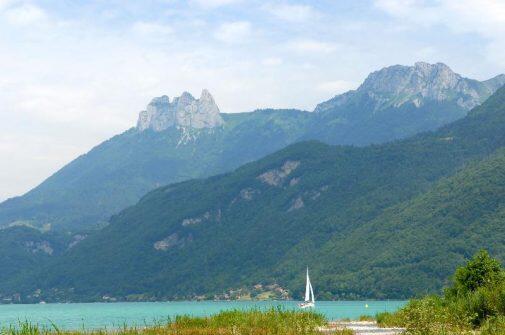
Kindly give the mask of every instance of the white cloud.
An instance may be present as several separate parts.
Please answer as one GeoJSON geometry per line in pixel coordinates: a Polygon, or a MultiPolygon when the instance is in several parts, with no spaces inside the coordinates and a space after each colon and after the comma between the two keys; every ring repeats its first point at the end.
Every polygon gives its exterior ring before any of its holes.
{"type": "Polygon", "coordinates": [[[393,15],[398,16],[404,16],[410,13],[410,12],[414,6],[417,6],[418,2],[417,0],[375,0],[375,6],[393,15]]]}
{"type": "Polygon", "coordinates": [[[231,43],[242,42],[250,36],[251,32],[251,24],[246,21],[237,21],[235,22],[229,22],[221,24],[215,32],[214,37],[219,40],[227,43],[231,43]]]}
{"type": "Polygon", "coordinates": [[[3,162],[9,161],[8,165],[2,164],[0,171],[0,201],[12,196],[19,195],[24,193],[41,182],[41,178],[50,175],[55,172],[55,169],[62,167],[70,161],[83,153],[83,149],[88,148],[73,144],[67,144],[69,141],[65,138],[48,132],[34,134],[27,131],[23,133],[4,133],[0,134],[0,156],[3,162]]]}
{"type": "Polygon", "coordinates": [[[12,24],[19,25],[28,25],[39,22],[44,21],[47,17],[45,11],[39,7],[29,4],[25,4],[18,6],[5,10],[4,15],[8,22],[12,24]]]}
{"type": "Polygon", "coordinates": [[[267,4],[262,7],[269,13],[279,19],[292,22],[301,22],[309,20],[315,20],[320,14],[312,8],[312,7],[308,5],[290,4],[285,3],[281,4],[267,4]]]}
{"type": "Polygon", "coordinates": [[[319,53],[317,54],[326,53],[331,53],[337,49],[337,45],[330,43],[316,40],[308,39],[301,39],[299,40],[295,40],[288,43],[287,47],[292,50],[304,53],[319,53]]]}
{"type": "Polygon", "coordinates": [[[329,81],[323,82],[317,85],[316,89],[322,92],[333,94],[340,94],[345,92],[354,88],[356,86],[352,83],[344,80],[336,80],[334,81],[329,81]]]}
{"type": "Polygon", "coordinates": [[[132,28],[134,32],[142,34],[152,34],[163,35],[172,34],[174,31],[172,27],[166,24],[151,22],[138,21],[133,24],[132,28]]]}
{"type": "Polygon", "coordinates": [[[266,58],[261,61],[262,65],[267,66],[278,66],[282,64],[283,62],[283,60],[281,58],[277,57],[269,57],[267,58],[266,58]]]}
{"type": "Polygon", "coordinates": [[[431,2],[420,0],[375,0],[375,6],[403,22],[405,26],[409,27],[413,30],[417,30],[419,25],[428,26],[444,26],[456,33],[472,33],[480,35],[488,40],[487,57],[491,58],[495,61],[505,66],[505,26],[505,1],[501,0],[440,0],[435,2],[431,2]]]}
{"type": "Polygon", "coordinates": [[[0,0],[0,10],[5,8],[10,5],[15,1],[11,0],[0,0]]]}
{"type": "Polygon", "coordinates": [[[501,0],[441,0],[434,2],[429,2],[421,0],[375,0],[375,5],[391,15],[417,24],[421,23],[428,24],[442,24],[452,29],[457,32],[475,32],[493,35],[505,29],[505,2],[501,0]]]}
{"type": "Polygon", "coordinates": [[[234,4],[239,2],[242,0],[193,0],[192,2],[196,3],[199,6],[205,8],[215,8],[223,6],[228,5],[234,4]]]}

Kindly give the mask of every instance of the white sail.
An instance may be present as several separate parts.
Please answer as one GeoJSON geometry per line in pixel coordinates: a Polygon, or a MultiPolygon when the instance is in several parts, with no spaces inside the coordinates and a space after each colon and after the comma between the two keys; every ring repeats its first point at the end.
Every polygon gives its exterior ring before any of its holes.
{"type": "Polygon", "coordinates": [[[314,303],[315,302],[315,298],[312,285],[310,283],[310,287],[311,299],[310,301],[314,303]]]}
{"type": "Polygon", "coordinates": [[[315,305],[315,299],[312,285],[310,281],[309,272],[307,266],[306,280],[306,284],[305,297],[304,302],[299,304],[300,308],[313,308],[315,305]]]}
{"type": "Polygon", "coordinates": [[[310,283],[309,272],[309,268],[307,268],[307,284],[305,286],[305,301],[310,301],[310,292],[312,289],[312,285],[310,283]]]}

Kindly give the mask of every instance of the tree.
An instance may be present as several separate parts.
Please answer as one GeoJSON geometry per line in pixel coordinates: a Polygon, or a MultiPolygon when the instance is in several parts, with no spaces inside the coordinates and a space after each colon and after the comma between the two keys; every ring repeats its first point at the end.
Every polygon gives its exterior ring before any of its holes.
{"type": "Polygon", "coordinates": [[[472,259],[468,261],[466,265],[459,267],[456,271],[453,280],[453,285],[447,292],[449,295],[458,296],[464,295],[470,292],[474,292],[481,287],[488,287],[505,281],[505,273],[499,261],[491,257],[486,250],[481,250],[475,254],[472,259]]]}

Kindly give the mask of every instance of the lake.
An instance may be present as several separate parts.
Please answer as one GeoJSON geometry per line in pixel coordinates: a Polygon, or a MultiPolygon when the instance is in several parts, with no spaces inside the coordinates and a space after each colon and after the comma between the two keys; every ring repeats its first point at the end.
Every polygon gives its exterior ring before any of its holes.
{"type": "MultiPolygon", "coordinates": [[[[297,308],[297,301],[259,301],[255,302],[247,301],[218,302],[210,301],[179,301],[177,302],[136,302],[114,303],[83,303],[61,304],[17,305],[0,305],[0,325],[4,327],[10,325],[14,325],[21,321],[27,321],[41,325],[50,326],[52,322],[62,329],[116,328],[126,324],[140,326],[166,320],[177,315],[184,315],[203,316],[213,314],[223,310],[236,309],[246,309],[257,308],[262,309],[279,306],[288,309],[297,308]]],[[[394,311],[403,306],[406,301],[317,301],[315,310],[323,314],[330,320],[346,318],[355,319],[362,315],[374,315],[379,312],[394,311]]]]}

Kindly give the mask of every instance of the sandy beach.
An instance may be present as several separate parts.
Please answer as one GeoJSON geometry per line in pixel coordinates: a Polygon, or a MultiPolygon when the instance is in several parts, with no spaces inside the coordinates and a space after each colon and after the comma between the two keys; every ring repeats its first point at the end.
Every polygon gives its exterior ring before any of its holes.
{"type": "Polygon", "coordinates": [[[349,329],[353,331],[357,335],[393,335],[400,334],[406,329],[400,328],[382,328],[378,326],[376,322],[370,321],[332,321],[325,327],[320,328],[320,331],[324,333],[332,333],[336,330],[349,329]]]}

